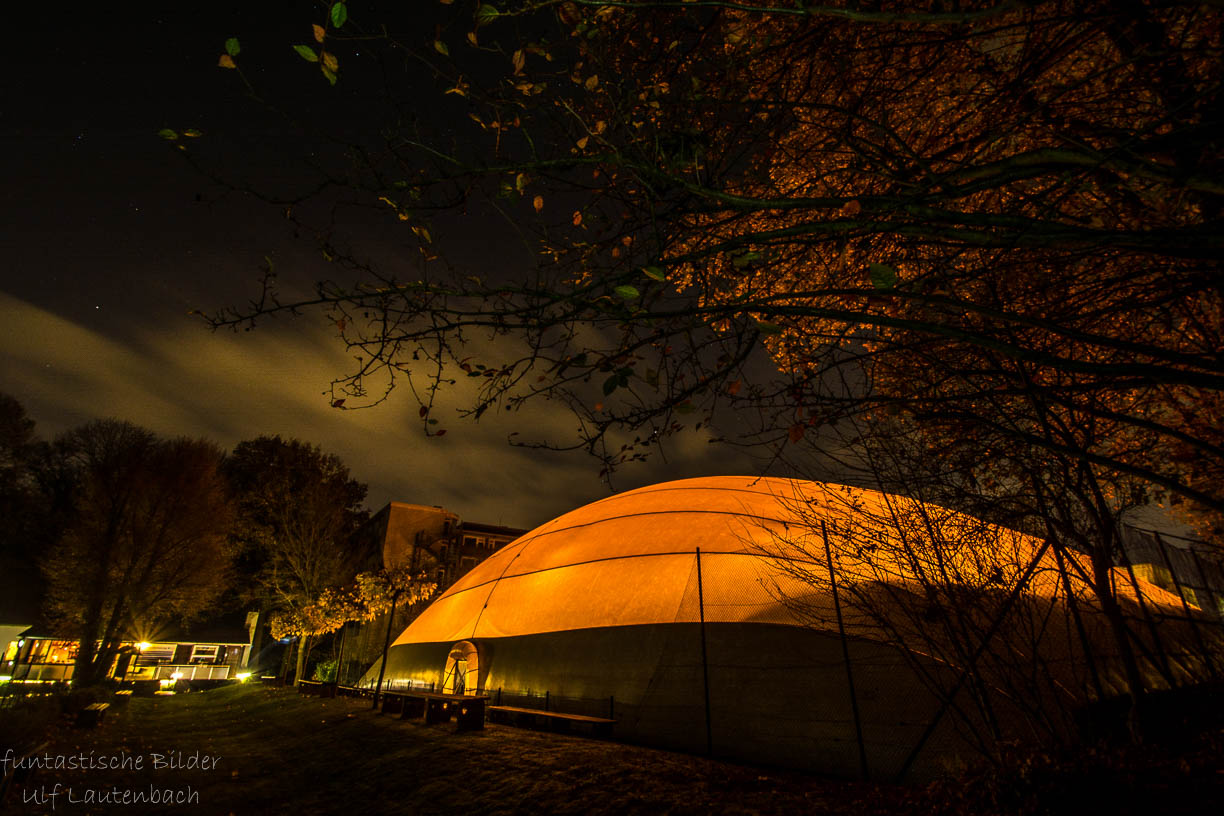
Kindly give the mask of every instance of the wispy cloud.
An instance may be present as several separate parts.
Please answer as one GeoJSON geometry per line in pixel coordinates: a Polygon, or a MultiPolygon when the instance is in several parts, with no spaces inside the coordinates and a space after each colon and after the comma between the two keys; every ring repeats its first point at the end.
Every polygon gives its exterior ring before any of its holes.
{"type": "MultiPolygon", "coordinates": [[[[0,353],[7,373],[3,387],[23,402],[45,437],[98,417],[124,418],[165,435],[207,436],[228,449],[240,440],[275,433],[308,441],[342,457],[356,477],[371,484],[370,503],[375,509],[390,500],[443,505],[468,519],[528,527],[609,493],[594,459],[577,452],[564,454],[513,447],[506,440],[513,430],[527,437],[558,436],[577,423],[561,405],[543,401],[515,414],[488,414],[478,423],[460,420],[453,400],[434,411],[450,431],[441,439],[423,435],[415,403],[407,393],[397,393],[379,407],[360,410],[333,409],[326,393],[331,378],[346,371],[351,361],[330,327],[306,320],[272,322],[250,333],[211,333],[192,320],[132,331],[125,340],[107,336],[0,292],[0,317],[11,340],[0,353]]],[[[692,434],[670,448],[668,462],[658,459],[620,474],[616,486],[621,489],[684,476],[749,471],[747,459],[707,444],[704,435],[692,434]]]]}

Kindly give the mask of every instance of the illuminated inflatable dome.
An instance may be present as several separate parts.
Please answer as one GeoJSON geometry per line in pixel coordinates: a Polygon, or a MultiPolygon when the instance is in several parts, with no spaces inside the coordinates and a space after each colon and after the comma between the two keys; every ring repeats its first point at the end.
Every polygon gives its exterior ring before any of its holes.
{"type": "MultiPolygon", "coordinates": [[[[984,543],[992,549],[991,574],[963,579],[982,587],[1013,584],[1036,550],[1032,539],[944,510],[868,490],[780,479],[713,477],[665,483],[618,494],[560,516],[497,551],[437,598],[397,639],[389,652],[385,687],[489,693],[491,702],[614,718],[616,738],[694,752],[855,775],[864,759],[874,777],[891,777],[915,755],[914,771],[924,776],[967,747],[955,717],[941,716],[930,678],[956,672],[947,659],[934,657],[929,638],[921,649],[904,645],[904,627],[875,612],[870,599],[901,606],[923,594],[914,590],[914,558],[865,559],[865,539],[886,546],[900,519],[919,511],[921,527],[960,543],[942,556],[964,576],[981,569],[968,562],[984,543]],[[840,604],[833,603],[830,567],[843,585],[840,604]]],[[[1053,597],[1059,582],[1044,570],[1030,576],[1025,593],[1032,598],[1053,597]]],[[[1058,643],[1045,663],[1055,665],[1068,648],[1058,643]]],[[[369,686],[378,677],[378,664],[361,681],[369,686]]]]}

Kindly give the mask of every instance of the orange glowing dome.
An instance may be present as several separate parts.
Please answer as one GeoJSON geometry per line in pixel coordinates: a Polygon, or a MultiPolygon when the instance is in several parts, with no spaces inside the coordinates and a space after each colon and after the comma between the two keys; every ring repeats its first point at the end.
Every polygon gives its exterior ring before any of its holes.
{"type": "MultiPolygon", "coordinates": [[[[924,735],[941,705],[929,686],[930,677],[959,672],[954,654],[922,627],[939,629],[942,610],[930,609],[930,574],[937,569],[944,586],[993,603],[1023,588],[1026,619],[1048,619],[1065,606],[1058,596],[1064,586],[1051,554],[1038,557],[1040,541],[940,507],[865,489],[776,478],[710,477],[664,483],[617,494],[562,515],[501,548],[450,587],[404,630],[389,652],[385,676],[389,686],[471,693],[477,690],[525,705],[542,693],[553,707],[567,704],[580,713],[614,710],[618,738],[832,772],[856,773],[860,755],[847,747],[859,742],[876,771],[908,769],[918,744],[927,773],[964,747],[948,723],[924,735]],[[848,701],[847,655],[852,666],[862,722],[854,728],[848,701]],[[834,604],[830,574],[840,589],[840,604],[834,604]]],[[[1039,648],[1059,698],[1049,704],[1067,709],[1077,703],[1078,661],[1061,619],[1034,643],[1007,641],[1012,654],[1039,648]]],[[[1083,596],[1076,607],[1082,632],[1095,639],[1104,629],[1083,596]]],[[[1152,586],[1142,590],[1150,602],[1167,603],[1166,594],[1152,586]]],[[[372,686],[379,674],[377,663],[361,681],[372,686]]],[[[1109,658],[1102,650],[1095,654],[1098,671],[1109,658]]]]}
{"type": "MultiPolygon", "coordinates": [[[[537,528],[493,554],[446,591],[405,630],[395,645],[517,636],[585,628],[699,621],[748,622],[811,626],[811,606],[828,602],[822,520],[830,531],[831,551],[841,581],[912,581],[905,565],[899,562],[862,564],[849,555],[857,540],[894,535],[900,519],[911,517],[910,526],[938,524],[940,537],[966,542],[988,537],[994,551],[1009,553],[1003,564],[1021,570],[1037,548],[1032,538],[943,509],[867,489],[786,479],[721,476],[662,483],[614,495],[565,514],[537,528]],[[698,549],[702,575],[703,609],[695,603],[698,549]],[[804,614],[795,615],[796,603],[805,604],[804,614]]],[[[1043,570],[1030,591],[1051,592],[1055,587],[1043,570]]]]}

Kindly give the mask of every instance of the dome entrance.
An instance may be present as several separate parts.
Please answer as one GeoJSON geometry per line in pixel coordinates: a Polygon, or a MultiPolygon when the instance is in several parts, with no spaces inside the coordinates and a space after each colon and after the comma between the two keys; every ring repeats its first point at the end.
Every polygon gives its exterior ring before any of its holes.
{"type": "Polygon", "coordinates": [[[479,663],[478,652],[474,644],[468,641],[460,641],[453,646],[449,652],[443,674],[443,693],[461,695],[473,695],[478,693],[479,681],[479,663]]]}

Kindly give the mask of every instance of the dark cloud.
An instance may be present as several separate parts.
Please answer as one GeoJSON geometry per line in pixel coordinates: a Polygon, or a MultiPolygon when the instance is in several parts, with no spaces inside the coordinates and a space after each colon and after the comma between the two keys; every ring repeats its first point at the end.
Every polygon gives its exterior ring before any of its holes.
{"type": "MultiPolygon", "coordinates": [[[[279,434],[306,440],[342,457],[358,478],[371,484],[370,503],[376,507],[390,500],[443,505],[471,519],[528,527],[609,493],[595,459],[580,452],[557,453],[510,446],[507,438],[516,430],[524,438],[566,440],[577,420],[560,404],[541,400],[514,414],[488,414],[479,423],[462,420],[457,412],[470,394],[458,388],[434,410],[449,432],[442,438],[425,437],[410,393],[396,391],[384,404],[360,410],[336,410],[325,393],[332,377],[344,372],[348,359],[342,346],[317,320],[279,321],[251,332],[213,333],[187,318],[128,331],[124,336],[108,335],[11,296],[0,294],[0,320],[21,343],[6,345],[2,354],[8,377],[5,387],[24,403],[46,437],[94,418],[112,416],[132,421],[164,435],[205,436],[226,447],[261,434],[279,434]]],[[[662,456],[617,473],[613,484],[620,489],[686,476],[750,471],[754,464],[734,450],[710,445],[706,433],[692,433],[673,440],[662,456]]]]}
{"type": "MultiPolygon", "coordinates": [[[[253,332],[213,334],[186,312],[242,304],[257,293],[259,267],[266,255],[274,260],[286,299],[309,292],[314,280],[338,273],[307,240],[297,241],[281,210],[219,189],[155,135],[161,127],[201,127],[200,153],[230,176],[282,191],[303,183],[291,158],[305,150],[280,120],[248,99],[235,76],[215,66],[224,37],[241,35],[248,69],[294,104],[323,87],[288,47],[308,32],[308,17],[286,6],[227,2],[202,17],[189,7],[146,4],[88,9],[70,16],[50,12],[24,26],[11,60],[23,66],[21,83],[11,82],[0,116],[0,170],[6,178],[6,195],[0,198],[0,314],[7,338],[0,346],[5,389],[23,402],[45,438],[99,416],[131,420],[164,435],[205,436],[226,447],[263,433],[297,437],[342,456],[357,477],[371,485],[371,506],[393,500],[443,505],[471,519],[528,527],[609,493],[597,460],[578,451],[564,454],[512,447],[507,437],[573,441],[577,420],[555,402],[537,401],[517,412],[487,413],[478,424],[459,420],[466,383],[434,410],[449,432],[442,439],[425,437],[412,396],[401,390],[381,406],[364,410],[334,410],[324,392],[352,361],[334,331],[319,315],[265,322],[253,332]]],[[[760,465],[734,449],[710,445],[704,432],[672,439],[663,455],[615,475],[617,490],[687,476],[751,472],[760,465]]],[[[482,275],[503,274],[516,257],[531,262],[531,253],[489,214],[471,211],[440,224],[437,238],[458,247],[451,260],[482,275]]],[[[397,275],[411,275],[414,256],[370,214],[372,225],[355,230],[355,251],[397,275]]],[[[330,113],[357,129],[362,111],[335,107],[330,113]]]]}

